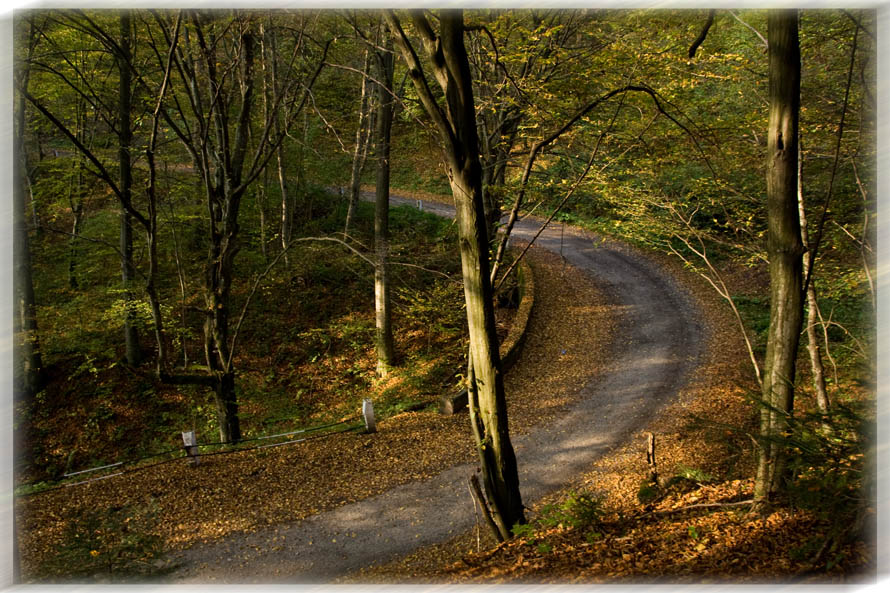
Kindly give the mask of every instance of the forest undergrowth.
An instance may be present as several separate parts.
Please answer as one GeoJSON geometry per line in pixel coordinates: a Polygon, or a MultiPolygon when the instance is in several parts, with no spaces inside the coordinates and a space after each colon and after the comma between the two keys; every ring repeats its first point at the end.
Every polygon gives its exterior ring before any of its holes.
{"type": "MultiPolygon", "coordinates": [[[[827,417],[818,413],[805,351],[801,349],[798,401],[788,441],[793,469],[787,496],[765,511],[753,512],[754,439],[759,411],[750,364],[738,328],[724,300],[707,283],[672,256],[647,249],[645,254],[674,273],[701,306],[711,332],[707,346],[707,360],[684,391],[626,444],[605,456],[573,483],[533,504],[528,525],[518,526],[513,540],[499,544],[480,526],[439,545],[430,546],[391,563],[365,569],[341,582],[474,583],[768,583],[772,582],[845,583],[869,582],[876,568],[875,499],[868,458],[874,454],[874,395],[867,380],[855,379],[867,364],[850,356],[831,391],[836,411],[827,417]],[[647,462],[648,435],[655,437],[655,468],[647,462]]],[[[760,297],[769,281],[765,266],[737,268],[728,261],[721,271],[737,301],[747,303],[743,316],[760,352],[769,311],[760,297]]],[[[590,220],[583,226],[609,232],[590,220]]],[[[437,199],[431,194],[417,193],[425,199],[437,199]]]]}
{"type": "MultiPolygon", "coordinates": [[[[143,578],[166,570],[162,552],[304,517],[376,494],[401,483],[422,479],[473,457],[465,416],[440,416],[439,396],[456,393],[465,363],[466,341],[460,283],[455,280],[454,259],[438,252],[453,249],[452,223],[407,207],[393,210],[394,260],[412,264],[396,270],[398,363],[385,379],[375,378],[372,272],[345,258],[340,247],[307,250],[270,279],[244,327],[238,391],[248,451],[227,453],[219,447],[205,449],[197,467],[181,458],[180,430],[196,430],[199,444],[216,441],[211,395],[158,384],[148,370],[125,367],[116,350],[102,351],[96,344],[115,344],[116,328],[113,323],[93,336],[93,348],[65,354],[65,327],[76,328],[88,298],[61,306],[53,323],[47,322],[47,357],[53,378],[32,408],[20,408],[18,527],[26,580],[114,579],[143,578]],[[287,446],[253,449],[252,438],[335,422],[347,422],[345,433],[292,435],[268,442],[287,446]],[[121,476],[115,468],[61,480],[61,474],[138,458],[161,450],[174,453],[127,466],[121,476]],[[366,436],[360,413],[362,398],[373,399],[379,432],[366,436]],[[104,476],[109,478],[71,487],[65,484],[104,476]],[[91,361],[85,372],[78,355],[91,361]]],[[[370,231],[372,206],[362,204],[354,233],[359,240],[370,231]]],[[[519,426],[554,412],[553,400],[540,399],[519,426]]],[[[508,330],[516,303],[498,309],[498,331],[503,339],[508,330]]],[[[343,213],[333,210],[318,223],[320,232],[338,226],[343,213]]],[[[102,285],[83,283],[85,290],[101,301],[102,285]]]]}

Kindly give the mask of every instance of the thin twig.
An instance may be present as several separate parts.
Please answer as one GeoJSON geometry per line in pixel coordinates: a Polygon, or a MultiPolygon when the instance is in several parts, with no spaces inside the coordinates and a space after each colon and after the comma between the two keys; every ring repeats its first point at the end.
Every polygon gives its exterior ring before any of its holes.
{"type": "Polygon", "coordinates": [[[763,45],[765,50],[768,49],[769,44],[767,40],[759,31],[749,24],[741,19],[733,10],[728,10],[729,14],[736,20],[750,30],[759,38],[763,45]]]}

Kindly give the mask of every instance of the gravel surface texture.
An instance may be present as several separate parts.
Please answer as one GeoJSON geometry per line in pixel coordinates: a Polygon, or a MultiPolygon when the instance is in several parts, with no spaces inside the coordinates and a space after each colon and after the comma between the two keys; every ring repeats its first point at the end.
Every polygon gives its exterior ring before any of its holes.
{"type": "MultiPolygon", "coordinates": [[[[578,376],[567,382],[576,392],[553,406],[549,421],[520,432],[514,441],[520,472],[521,489],[526,505],[564,485],[646,423],[666,403],[682,389],[701,359],[708,331],[691,298],[668,271],[628,247],[586,232],[558,225],[542,233],[536,244],[563,259],[564,266],[582,271],[604,299],[610,313],[599,317],[603,327],[575,327],[576,333],[608,333],[613,339],[599,350],[581,352],[560,346],[560,335],[549,336],[551,353],[536,364],[567,367],[578,376]]],[[[290,523],[262,528],[177,552],[171,559],[180,566],[167,580],[174,583],[312,583],[327,582],[368,565],[386,562],[423,546],[439,542],[473,527],[474,519],[466,482],[475,465],[464,462],[425,480],[401,484],[383,493],[290,523]]],[[[522,415],[522,401],[543,393],[546,386],[526,380],[525,393],[510,393],[510,415],[522,415]]],[[[541,221],[523,220],[514,229],[515,238],[530,240],[541,221]]],[[[424,200],[422,209],[453,217],[453,207],[424,200]]],[[[528,366],[536,352],[530,343],[516,367],[528,366]]],[[[530,327],[531,337],[546,331],[535,314],[530,327]]],[[[418,201],[393,196],[393,203],[418,201]]],[[[573,286],[562,286],[557,291],[573,291],[573,286]]]]}

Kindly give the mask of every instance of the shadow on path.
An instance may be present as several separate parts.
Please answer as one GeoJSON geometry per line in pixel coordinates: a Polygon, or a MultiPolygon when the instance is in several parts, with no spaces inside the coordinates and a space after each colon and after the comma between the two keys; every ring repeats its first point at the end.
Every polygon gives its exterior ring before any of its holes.
{"type": "MultiPolygon", "coordinates": [[[[543,232],[536,244],[561,255],[571,264],[587,273],[613,306],[622,310],[609,361],[610,367],[596,380],[588,380],[577,403],[551,425],[535,428],[531,433],[513,440],[520,472],[520,488],[526,505],[563,485],[648,422],[662,405],[681,390],[693,369],[698,365],[706,329],[693,303],[672,277],[650,261],[625,246],[576,229],[556,227],[543,232]]],[[[179,566],[165,582],[180,583],[322,583],[372,564],[387,562],[423,546],[440,542],[474,526],[473,504],[467,492],[466,480],[476,464],[465,464],[449,468],[433,478],[399,486],[384,493],[290,524],[276,526],[198,546],[171,555],[179,566]]],[[[513,230],[516,238],[530,240],[540,223],[521,220],[513,230]]],[[[425,200],[423,210],[444,216],[454,216],[454,208],[425,200]]],[[[393,204],[417,204],[417,200],[392,196],[393,204]]]]}

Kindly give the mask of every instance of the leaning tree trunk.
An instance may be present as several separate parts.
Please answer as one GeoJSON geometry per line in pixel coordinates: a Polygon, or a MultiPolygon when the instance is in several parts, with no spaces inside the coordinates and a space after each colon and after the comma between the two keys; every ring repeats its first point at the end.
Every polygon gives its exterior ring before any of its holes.
{"type": "MultiPolygon", "coordinates": [[[[120,52],[118,56],[119,82],[118,127],[120,191],[128,203],[131,199],[132,175],[130,148],[132,137],[130,118],[131,106],[130,45],[130,12],[125,10],[120,13],[120,52]]],[[[136,367],[141,361],[141,353],[132,305],[134,300],[132,289],[135,273],[133,261],[133,233],[130,214],[121,206],[120,215],[120,240],[122,283],[127,304],[124,322],[124,335],[127,363],[136,367]]]]}
{"type": "Polygon", "coordinates": [[[800,72],[800,53],[796,10],[772,10],[768,18],[769,56],[769,130],[767,154],[767,187],[768,247],[770,278],[770,322],[762,387],[763,406],[761,411],[760,442],[754,499],[764,503],[780,489],[785,465],[781,437],[793,408],[795,365],[802,322],[802,247],[797,199],[797,175],[800,72]]]}
{"type": "Polygon", "coordinates": [[[457,209],[463,279],[470,339],[469,353],[475,402],[478,407],[474,414],[481,422],[480,440],[477,444],[487,493],[493,508],[493,516],[502,539],[509,539],[513,525],[524,520],[523,509],[518,484],[517,464],[509,435],[505,394],[494,319],[492,288],[489,276],[486,223],[482,201],[481,178],[477,160],[475,168],[471,162],[461,171],[452,170],[451,184],[457,209]]]}
{"type": "Polygon", "coordinates": [[[375,276],[375,303],[377,362],[377,374],[385,377],[395,360],[391,312],[391,306],[389,268],[389,227],[390,151],[391,130],[393,115],[393,102],[389,91],[392,87],[394,60],[391,51],[377,53],[377,59],[380,72],[380,83],[376,85],[378,93],[376,139],[377,172],[375,213],[375,251],[376,255],[375,276]]]}
{"type": "Polygon", "coordinates": [[[441,42],[446,61],[451,61],[457,84],[445,92],[453,119],[456,144],[450,160],[451,186],[456,205],[465,298],[470,339],[470,353],[479,414],[484,430],[480,451],[486,489],[503,539],[511,537],[511,526],[524,520],[516,460],[509,434],[506,401],[495,324],[492,287],[490,279],[487,228],[482,193],[481,167],[469,67],[463,39],[463,14],[459,11],[443,11],[441,18],[441,42]]]}

